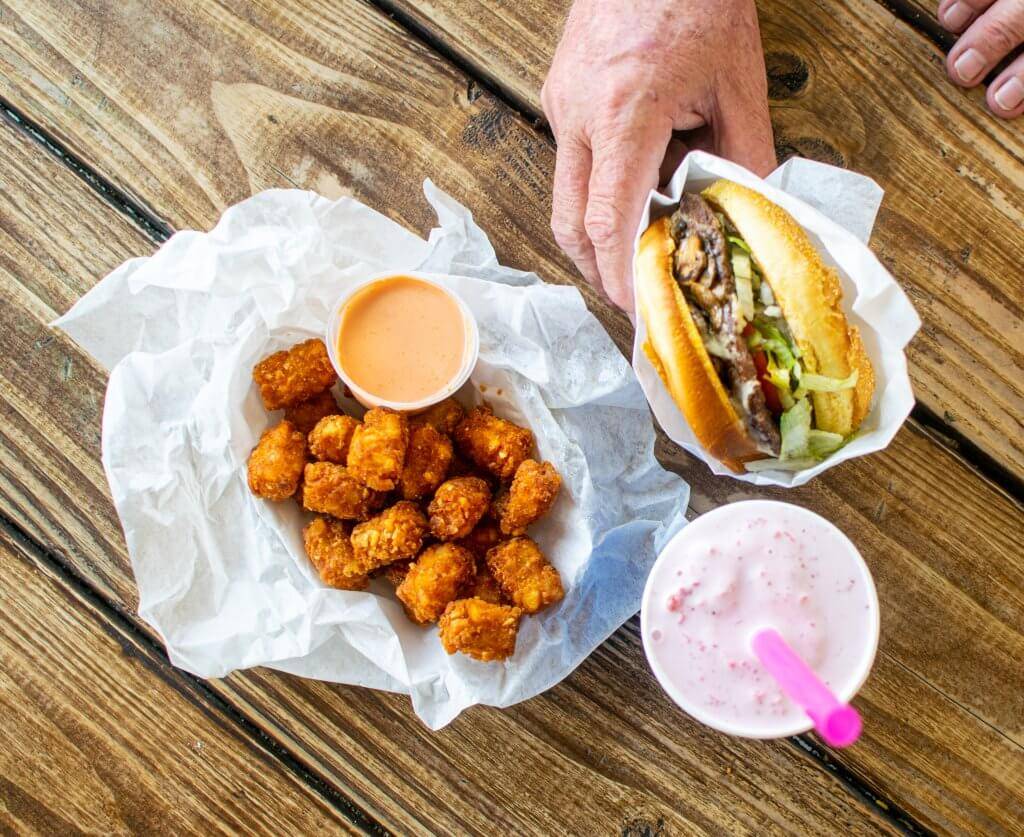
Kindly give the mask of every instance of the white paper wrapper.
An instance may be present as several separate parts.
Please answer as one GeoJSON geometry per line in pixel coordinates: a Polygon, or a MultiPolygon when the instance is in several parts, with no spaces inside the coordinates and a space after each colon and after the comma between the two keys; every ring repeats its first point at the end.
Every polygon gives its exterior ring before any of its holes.
{"type": "Polygon", "coordinates": [[[684,192],[698,192],[721,177],[755,189],[788,211],[807,232],[827,264],[839,270],[844,294],[843,307],[849,321],[858,326],[876,375],[875,404],[853,440],[815,467],[796,472],[770,471],[737,475],[708,454],[699,443],[642,349],[647,333],[641,317],[637,319],[632,364],[654,413],[667,435],[706,463],[714,473],[758,485],[796,487],[845,460],[885,448],[896,433],[915,403],[903,350],[920,326],[920,319],[900,287],[866,245],[884,192],[870,178],[839,168],[794,157],[763,180],[741,167],[705,152],[689,153],[663,192],[652,192],[637,232],[636,243],[651,221],[673,210],[684,192]]]}
{"type": "Polygon", "coordinates": [[[92,289],[57,324],[111,371],[103,418],[103,461],[124,530],[140,594],[140,615],[163,636],[172,663],[202,677],[218,677],[240,668],[265,665],[307,677],[409,693],[418,716],[437,729],[474,703],[508,706],[540,693],[562,679],[637,609],[648,570],[661,547],[684,522],[689,487],[656,464],[651,414],[629,366],[574,288],[544,285],[535,275],[502,267],[468,211],[427,182],[424,189],[441,222],[426,242],[354,199],[330,200],[298,190],[266,191],[226,211],[211,233],[179,232],[152,257],[126,262],[92,289]],[[551,514],[531,531],[560,571],[567,593],[562,604],[523,621],[515,657],[505,664],[485,664],[443,652],[435,629],[410,623],[383,580],[364,593],[325,589],[305,556],[300,531],[307,518],[292,501],[274,504],[252,497],[246,485],[246,460],[262,431],[279,417],[264,412],[250,370],[261,357],[310,336],[323,336],[328,309],[347,283],[381,270],[440,272],[473,310],[481,330],[480,362],[473,378],[499,413],[533,428],[541,456],[557,465],[565,489],[551,514]]]}

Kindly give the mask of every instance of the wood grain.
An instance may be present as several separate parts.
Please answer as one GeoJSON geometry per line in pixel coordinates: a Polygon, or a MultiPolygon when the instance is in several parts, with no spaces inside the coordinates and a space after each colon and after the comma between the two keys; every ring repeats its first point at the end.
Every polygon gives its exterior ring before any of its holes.
{"type": "MultiPolygon", "coordinates": [[[[406,698],[310,683],[262,670],[237,674],[209,686],[384,823],[401,830],[487,831],[496,821],[520,831],[624,829],[632,822],[663,824],[668,832],[702,827],[743,831],[790,829],[821,830],[838,821],[854,831],[884,826],[785,742],[763,745],[729,739],[697,726],[671,708],[646,670],[633,627],[627,627],[552,692],[508,711],[474,709],[440,734],[431,734],[411,715],[406,698]],[[553,795],[550,776],[568,776],[553,795]]],[[[1024,828],[1019,678],[1014,662],[1024,651],[1019,619],[1021,580],[1012,533],[1021,527],[1021,511],[922,435],[906,429],[886,453],[844,467],[795,498],[833,517],[857,538],[877,576],[884,612],[882,655],[858,702],[869,718],[866,740],[842,759],[926,824],[941,828],[994,831],[1024,828]],[[941,501],[942,533],[936,536],[932,505],[941,501]],[[949,488],[935,492],[933,473],[949,488]]],[[[7,129],[1,149],[7,189],[0,198],[0,327],[6,355],[17,361],[0,370],[0,509],[58,552],[118,607],[133,611],[137,596],[97,455],[104,375],[80,351],[44,325],[106,271],[129,256],[149,253],[154,247],[62,167],[7,129]]],[[[664,443],[662,457],[694,483],[697,510],[744,495],[733,482],[709,479],[705,470],[664,443]]]]}
{"type": "Polygon", "coordinates": [[[0,527],[0,711],[3,717],[4,745],[0,750],[0,832],[23,834],[90,833],[208,833],[218,830],[252,833],[357,833],[356,829],[244,735],[191,695],[181,695],[180,677],[168,669],[155,674],[152,667],[163,665],[146,642],[141,645],[93,610],[55,575],[42,570],[23,546],[0,527]]]}
{"type": "MultiPolygon", "coordinates": [[[[441,733],[430,733],[413,714],[405,697],[314,683],[262,669],[208,682],[208,687],[385,826],[401,833],[492,833],[496,823],[515,833],[586,833],[662,827],[673,834],[700,829],[743,833],[819,830],[838,820],[859,834],[889,827],[883,817],[844,792],[832,777],[784,742],[769,745],[735,742],[683,721],[660,695],[636,647],[602,652],[557,690],[510,712],[476,708],[441,733]],[[565,778],[555,789],[554,774],[565,778]]],[[[78,179],[6,128],[0,130],[0,158],[10,190],[0,196],[0,252],[9,255],[0,266],[0,332],[13,363],[0,371],[0,513],[18,521],[31,537],[51,546],[126,617],[135,620],[136,590],[99,461],[99,424],[105,375],[81,351],[46,326],[60,300],[74,297],[127,256],[153,249],[124,219],[96,200],[78,179]],[[42,229],[63,243],[52,246],[27,236],[42,229]]]]}
{"type": "MultiPolygon", "coordinates": [[[[758,4],[772,96],[772,117],[780,159],[797,154],[853,169],[873,177],[887,192],[872,242],[874,250],[907,290],[925,324],[910,347],[911,373],[918,399],[958,431],[1016,473],[1024,477],[1024,284],[1017,254],[1024,248],[1024,141],[1019,126],[994,119],[984,106],[984,90],[962,91],[947,81],[942,50],[876,3],[859,0],[765,0],[758,4]]],[[[461,58],[534,113],[541,113],[539,94],[571,0],[536,0],[513,4],[468,0],[389,0],[386,4],[448,44],[461,58]]]]}

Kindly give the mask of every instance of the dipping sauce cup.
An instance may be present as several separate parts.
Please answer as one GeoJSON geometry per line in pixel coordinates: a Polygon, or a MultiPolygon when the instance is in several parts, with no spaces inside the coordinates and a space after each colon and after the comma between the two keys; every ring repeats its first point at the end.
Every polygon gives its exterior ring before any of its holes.
{"type": "Polygon", "coordinates": [[[423,410],[453,394],[466,383],[476,364],[479,350],[479,334],[473,315],[459,297],[429,274],[406,272],[374,275],[345,291],[334,305],[328,324],[326,341],[330,358],[338,374],[358,401],[367,408],[384,407],[411,413],[423,410]]]}
{"type": "Polygon", "coordinates": [[[879,633],[879,608],[873,580],[859,552],[838,528],[812,511],[786,503],[759,500],[732,503],[706,513],[683,528],[661,552],[649,576],[642,601],[641,626],[643,645],[651,666],[663,688],[682,709],[701,722],[726,733],[751,738],[785,737],[808,731],[814,726],[809,716],[785,694],[752,651],[753,636],[765,629],[774,629],[839,700],[848,703],[865,681],[875,658],[879,633]]]}

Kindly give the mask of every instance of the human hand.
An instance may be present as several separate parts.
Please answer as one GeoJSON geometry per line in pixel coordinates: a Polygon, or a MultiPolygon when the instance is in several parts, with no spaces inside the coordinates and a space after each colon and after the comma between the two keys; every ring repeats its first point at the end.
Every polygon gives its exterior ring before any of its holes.
{"type": "MultiPolygon", "coordinates": [[[[941,0],[938,10],[939,21],[949,31],[962,34],[948,55],[947,70],[954,83],[964,87],[975,87],[1005,58],[1024,43],[1024,0],[941,0]]],[[[1004,69],[988,88],[986,99],[990,110],[999,117],[1014,118],[1024,113],[1024,54],[1020,54],[1004,69]]]]}
{"type": "Polygon", "coordinates": [[[649,191],[659,185],[662,171],[669,175],[688,148],[700,148],[730,159],[764,176],[777,166],[768,111],[765,69],[754,0],[638,0],[628,3],[605,0],[575,0],[540,97],[558,145],[553,190],[552,228],[556,241],[573,260],[586,279],[622,308],[632,308],[632,249],[635,232],[649,191]],[[673,137],[673,130],[689,132],[684,143],[673,137]]]}

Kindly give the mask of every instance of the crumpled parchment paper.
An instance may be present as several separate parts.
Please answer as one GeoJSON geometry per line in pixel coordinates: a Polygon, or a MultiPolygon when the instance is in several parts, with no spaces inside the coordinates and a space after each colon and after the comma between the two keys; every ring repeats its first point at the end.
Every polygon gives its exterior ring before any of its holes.
{"type": "Polygon", "coordinates": [[[760,192],[789,212],[806,231],[828,265],[838,269],[844,293],[843,306],[848,319],[858,327],[876,374],[874,405],[855,438],[816,466],[796,472],[775,471],[735,474],[703,449],[642,349],[647,337],[642,317],[637,319],[632,364],[654,413],[667,435],[706,463],[714,473],[757,485],[796,487],[845,460],[883,449],[891,441],[915,403],[903,350],[922,323],[902,289],[867,245],[884,192],[870,177],[810,160],[792,158],[763,180],[738,165],[705,152],[695,151],[688,154],[663,192],[651,192],[636,238],[636,245],[651,221],[674,210],[684,192],[698,192],[719,178],[732,180],[760,192]]]}
{"type": "Polygon", "coordinates": [[[221,677],[236,669],[263,665],[311,678],[408,693],[419,717],[436,730],[474,703],[507,706],[542,692],[569,674],[598,644],[637,611],[648,570],[661,547],[684,522],[689,486],[660,467],[653,456],[654,433],[648,405],[629,365],[573,287],[546,286],[536,275],[503,267],[468,211],[428,182],[423,187],[440,220],[427,242],[352,198],[333,201],[298,189],[265,191],[227,210],[211,233],[178,232],[153,257],[130,260],[100,282],[55,323],[110,370],[102,427],[102,457],[140,591],[140,614],[164,639],[172,663],[202,677],[221,677]],[[250,372],[260,358],[304,338],[323,335],[328,309],[347,284],[383,270],[443,273],[479,319],[480,357],[469,396],[483,388],[497,413],[533,428],[541,456],[555,463],[565,483],[553,513],[530,530],[562,575],[567,597],[558,605],[523,621],[515,657],[502,665],[444,653],[434,628],[411,624],[383,580],[366,593],[324,588],[305,556],[300,531],[308,517],[293,501],[272,504],[249,494],[245,463],[261,432],[279,418],[263,409],[250,372]]]}

